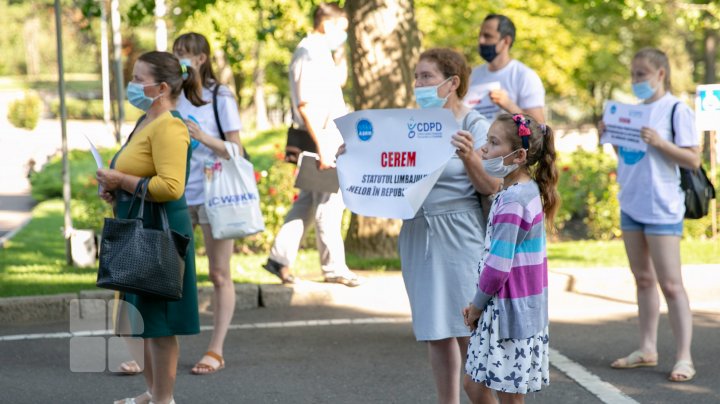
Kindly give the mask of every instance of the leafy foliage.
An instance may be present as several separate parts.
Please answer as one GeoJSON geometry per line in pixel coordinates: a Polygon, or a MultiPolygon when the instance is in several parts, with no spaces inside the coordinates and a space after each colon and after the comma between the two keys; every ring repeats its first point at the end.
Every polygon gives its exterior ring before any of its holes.
{"type": "Polygon", "coordinates": [[[35,128],[40,117],[42,103],[39,97],[32,93],[26,93],[24,98],[11,102],[8,108],[8,119],[15,127],[28,129],[31,130],[35,128]]]}
{"type": "MultiPolygon", "coordinates": [[[[92,156],[89,152],[82,150],[73,150],[67,155],[70,161],[71,193],[73,210],[72,215],[74,222],[74,227],[94,229],[97,233],[102,229],[103,217],[112,217],[112,211],[109,205],[101,200],[98,196],[97,182],[95,178],[96,165],[92,156]]],[[[38,201],[45,201],[62,197],[62,160],[59,156],[54,158],[39,171],[32,174],[30,178],[32,197],[38,201]]],[[[103,148],[100,152],[104,159],[108,161],[114,155],[115,150],[103,148]]]]}

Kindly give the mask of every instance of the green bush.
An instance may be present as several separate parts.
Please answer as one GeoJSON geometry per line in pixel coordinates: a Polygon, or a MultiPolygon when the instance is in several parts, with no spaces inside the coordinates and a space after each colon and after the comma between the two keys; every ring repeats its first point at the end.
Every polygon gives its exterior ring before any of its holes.
{"type": "MultiPolygon", "coordinates": [[[[74,150],[69,152],[71,185],[73,227],[93,229],[99,232],[102,228],[103,218],[113,216],[110,206],[99,198],[98,193],[97,182],[95,178],[96,165],[90,151],[74,150]]],[[[31,193],[34,199],[39,202],[62,197],[62,158],[59,156],[54,158],[39,171],[30,175],[31,193]]],[[[116,150],[106,149],[100,149],[101,154],[107,162],[114,154],[116,150]]]]}
{"type": "MultiPolygon", "coordinates": [[[[556,221],[562,239],[585,239],[608,240],[621,237],[620,222],[620,209],[617,197],[619,189],[616,179],[616,162],[611,156],[601,152],[591,152],[580,150],[572,153],[559,155],[558,166],[560,175],[558,187],[562,203],[556,221]]],[[[712,236],[711,214],[701,219],[684,221],[684,237],[703,239],[712,236]]],[[[720,183],[720,172],[714,182],[716,186],[720,183]]],[[[720,213],[717,218],[720,222],[720,213]]]]}
{"type": "Polygon", "coordinates": [[[40,117],[42,103],[39,97],[33,93],[27,93],[23,99],[16,100],[10,103],[8,111],[8,121],[16,127],[32,130],[36,127],[40,117]]]}
{"type": "Polygon", "coordinates": [[[610,214],[611,206],[595,206],[599,203],[615,203],[617,192],[612,192],[611,185],[615,183],[615,177],[616,161],[610,156],[601,152],[592,152],[579,150],[569,154],[560,154],[558,162],[559,178],[558,189],[562,203],[557,215],[556,224],[564,238],[585,238],[591,231],[594,236],[605,239],[613,237],[615,227],[619,226],[619,222],[615,222],[620,213],[610,214]],[[562,233],[562,230],[572,227],[574,234],[562,233]],[[603,232],[599,229],[606,229],[610,234],[597,234],[603,232]],[[570,224],[580,225],[578,229],[570,224]],[[587,229],[588,225],[593,226],[592,230],[587,229]]]}
{"type": "Polygon", "coordinates": [[[297,167],[283,161],[284,155],[277,151],[273,164],[266,170],[255,171],[260,197],[261,209],[265,223],[265,230],[261,233],[238,241],[239,245],[254,252],[268,252],[275,236],[284,222],[285,216],[299,193],[298,189],[294,188],[294,171],[297,167]]]}

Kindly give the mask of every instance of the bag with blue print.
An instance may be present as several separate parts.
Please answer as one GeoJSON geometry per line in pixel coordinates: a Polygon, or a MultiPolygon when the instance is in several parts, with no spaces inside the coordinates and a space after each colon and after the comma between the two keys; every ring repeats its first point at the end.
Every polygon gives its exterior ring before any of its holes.
{"type": "MultiPolygon", "coordinates": [[[[690,219],[699,219],[707,215],[709,210],[710,201],[716,197],[716,192],[714,187],[707,175],[702,165],[695,169],[691,169],[680,167],[680,174],[681,188],[685,195],[685,218],[690,219]]],[[[671,117],[671,130],[673,143],[675,140],[674,115],[678,104],[677,102],[672,108],[671,117]]]]}

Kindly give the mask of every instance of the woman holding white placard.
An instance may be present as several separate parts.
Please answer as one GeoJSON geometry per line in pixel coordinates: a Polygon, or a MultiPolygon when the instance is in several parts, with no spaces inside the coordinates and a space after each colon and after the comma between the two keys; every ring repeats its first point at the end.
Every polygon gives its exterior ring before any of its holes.
{"type": "MultiPolygon", "coordinates": [[[[675,364],[668,379],[675,382],[689,381],[695,376],[695,370],[691,355],[692,317],[687,294],[683,285],[681,273],[680,245],[685,209],[683,192],[680,187],[679,166],[696,169],[700,164],[698,140],[692,109],[671,94],[670,67],[667,55],[658,49],[646,48],[636,53],[631,64],[632,89],[635,96],[651,107],[650,126],[641,129],[641,140],[648,144],[646,152],[618,146],[618,180],[620,187],[621,228],[631,270],[636,280],[640,333],[639,349],[611,363],[612,368],[623,369],[657,365],[657,331],[659,319],[659,304],[658,283],[666,300],[670,322],[676,342],[675,364]]],[[[598,129],[604,133],[605,125],[601,121],[598,129]]]]}
{"type": "Polygon", "coordinates": [[[452,111],[461,129],[451,140],[457,150],[414,218],[404,220],[399,239],[402,273],[412,310],[413,330],[418,341],[427,341],[439,402],[448,403],[459,403],[461,374],[470,332],[464,323],[461,312],[474,295],[478,266],[484,246],[485,223],[487,212],[483,212],[477,193],[488,195],[498,191],[501,181],[488,175],[482,167],[480,147],[487,142],[488,120],[462,104],[462,99],[467,92],[470,69],[463,55],[449,49],[432,49],[422,53],[415,69],[415,100],[421,108],[445,108],[452,111]]]}

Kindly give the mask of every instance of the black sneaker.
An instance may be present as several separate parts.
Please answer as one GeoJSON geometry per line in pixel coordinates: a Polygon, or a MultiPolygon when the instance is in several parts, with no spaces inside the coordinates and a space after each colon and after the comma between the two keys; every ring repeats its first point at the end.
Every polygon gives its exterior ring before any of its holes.
{"type": "Polygon", "coordinates": [[[295,284],[295,277],[289,273],[289,268],[269,258],[263,266],[264,269],[276,276],[281,280],[283,284],[295,284]],[[284,276],[283,272],[287,272],[284,276]],[[285,271],[282,269],[286,269],[285,271]]]}

